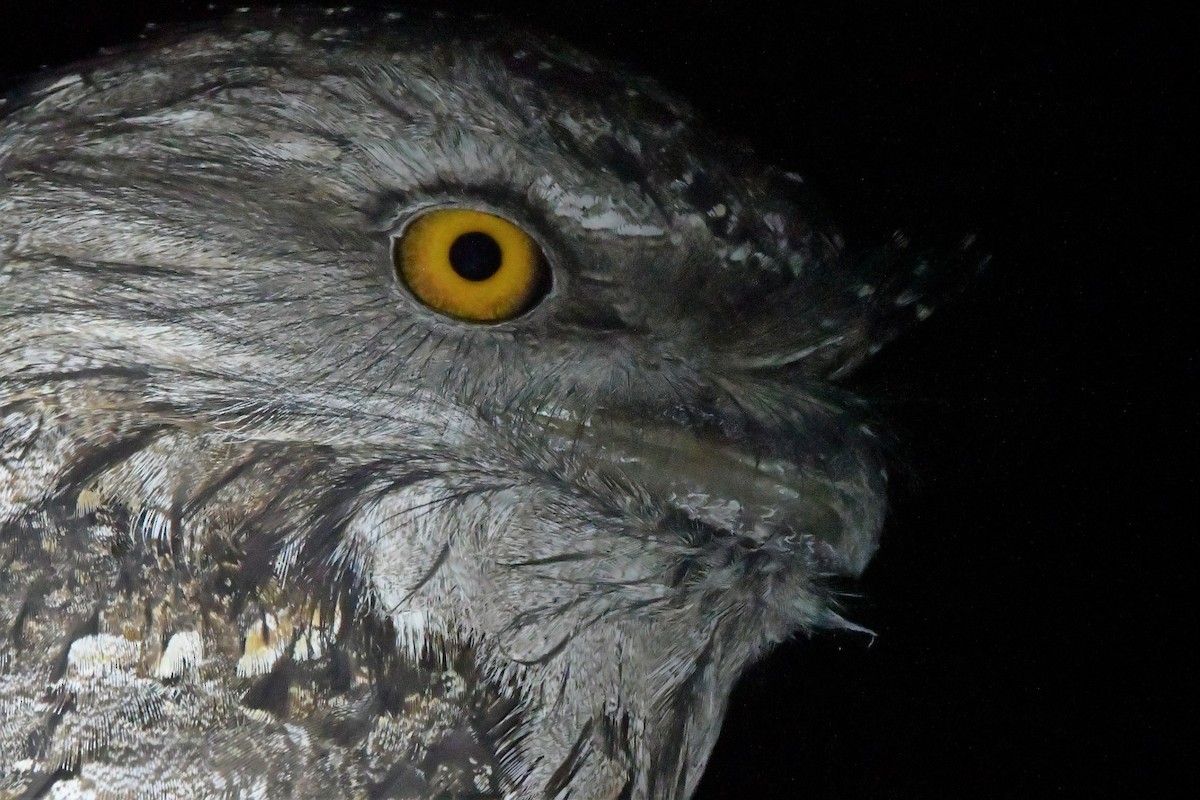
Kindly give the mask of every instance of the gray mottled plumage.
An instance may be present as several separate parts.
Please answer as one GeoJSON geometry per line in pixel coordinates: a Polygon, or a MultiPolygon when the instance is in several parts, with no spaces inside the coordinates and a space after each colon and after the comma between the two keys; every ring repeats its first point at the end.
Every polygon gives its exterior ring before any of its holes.
{"type": "Polygon", "coordinates": [[[884,477],[874,438],[851,403],[828,387],[927,307],[924,261],[897,245],[851,260],[795,180],[698,130],[687,107],[655,86],[568,48],[484,23],[458,36],[418,22],[296,14],[285,19],[249,15],[58,73],[12,95],[0,115],[0,797],[469,797],[686,798],[697,784],[738,673],[778,640],[841,621],[826,579],[860,572],[873,552],[883,513],[884,477]],[[411,297],[392,269],[389,241],[408,219],[434,205],[486,209],[525,227],[545,250],[553,278],[548,295],[525,315],[489,326],[443,317],[411,297]]]}

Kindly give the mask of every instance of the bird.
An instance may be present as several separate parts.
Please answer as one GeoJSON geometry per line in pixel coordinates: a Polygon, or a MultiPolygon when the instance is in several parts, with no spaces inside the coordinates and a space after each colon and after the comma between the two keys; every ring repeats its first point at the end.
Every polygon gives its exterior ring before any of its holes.
{"type": "Polygon", "coordinates": [[[853,250],[802,179],[711,133],[689,104],[653,81],[552,38],[482,18],[450,22],[408,13],[250,9],[36,76],[0,104],[0,695],[0,798],[687,798],[696,790],[738,676],[779,642],[823,629],[851,629],[837,587],[862,572],[877,548],[886,508],[885,448],[871,408],[842,388],[842,380],[940,302],[948,276],[979,260],[971,241],[935,254],[903,238],[853,250]]]}

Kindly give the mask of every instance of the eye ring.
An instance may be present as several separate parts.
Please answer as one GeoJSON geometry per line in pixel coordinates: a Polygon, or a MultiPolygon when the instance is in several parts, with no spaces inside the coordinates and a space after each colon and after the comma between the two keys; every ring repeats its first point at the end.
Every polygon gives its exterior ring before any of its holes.
{"type": "Polygon", "coordinates": [[[392,242],[393,265],[401,282],[423,304],[442,314],[465,321],[494,323],[512,319],[531,310],[549,291],[549,269],[543,252],[533,237],[509,220],[491,213],[469,209],[439,208],[427,211],[410,222],[392,242]]]}

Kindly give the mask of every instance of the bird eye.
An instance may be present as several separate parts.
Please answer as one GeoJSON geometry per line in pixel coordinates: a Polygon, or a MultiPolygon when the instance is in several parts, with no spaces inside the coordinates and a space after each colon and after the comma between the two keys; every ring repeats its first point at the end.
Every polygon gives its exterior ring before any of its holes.
{"type": "Polygon", "coordinates": [[[413,221],[393,243],[393,262],[402,281],[417,298],[436,311],[464,320],[482,322],[496,322],[510,319],[530,309],[548,290],[548,274],[544,256],[534,240],[512,222],[488,213],[462,209],[431,210],[413,221]]]}

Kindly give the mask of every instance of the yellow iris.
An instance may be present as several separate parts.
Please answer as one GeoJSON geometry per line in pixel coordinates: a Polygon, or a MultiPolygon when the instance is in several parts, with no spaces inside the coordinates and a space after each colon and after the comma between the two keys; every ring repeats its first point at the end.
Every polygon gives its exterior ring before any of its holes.
{"type": "Polygon", "coordinates": [[[545,284],[545,263],[540,250],[532,238],[511,222],[489,213],[460,209],[437,209],[426,213],[411,223],[393,244],[393,259],[401,278],[418,299],[439,312],[469,321],[494,322],[513,318],[529,308],[545,284]]]}

